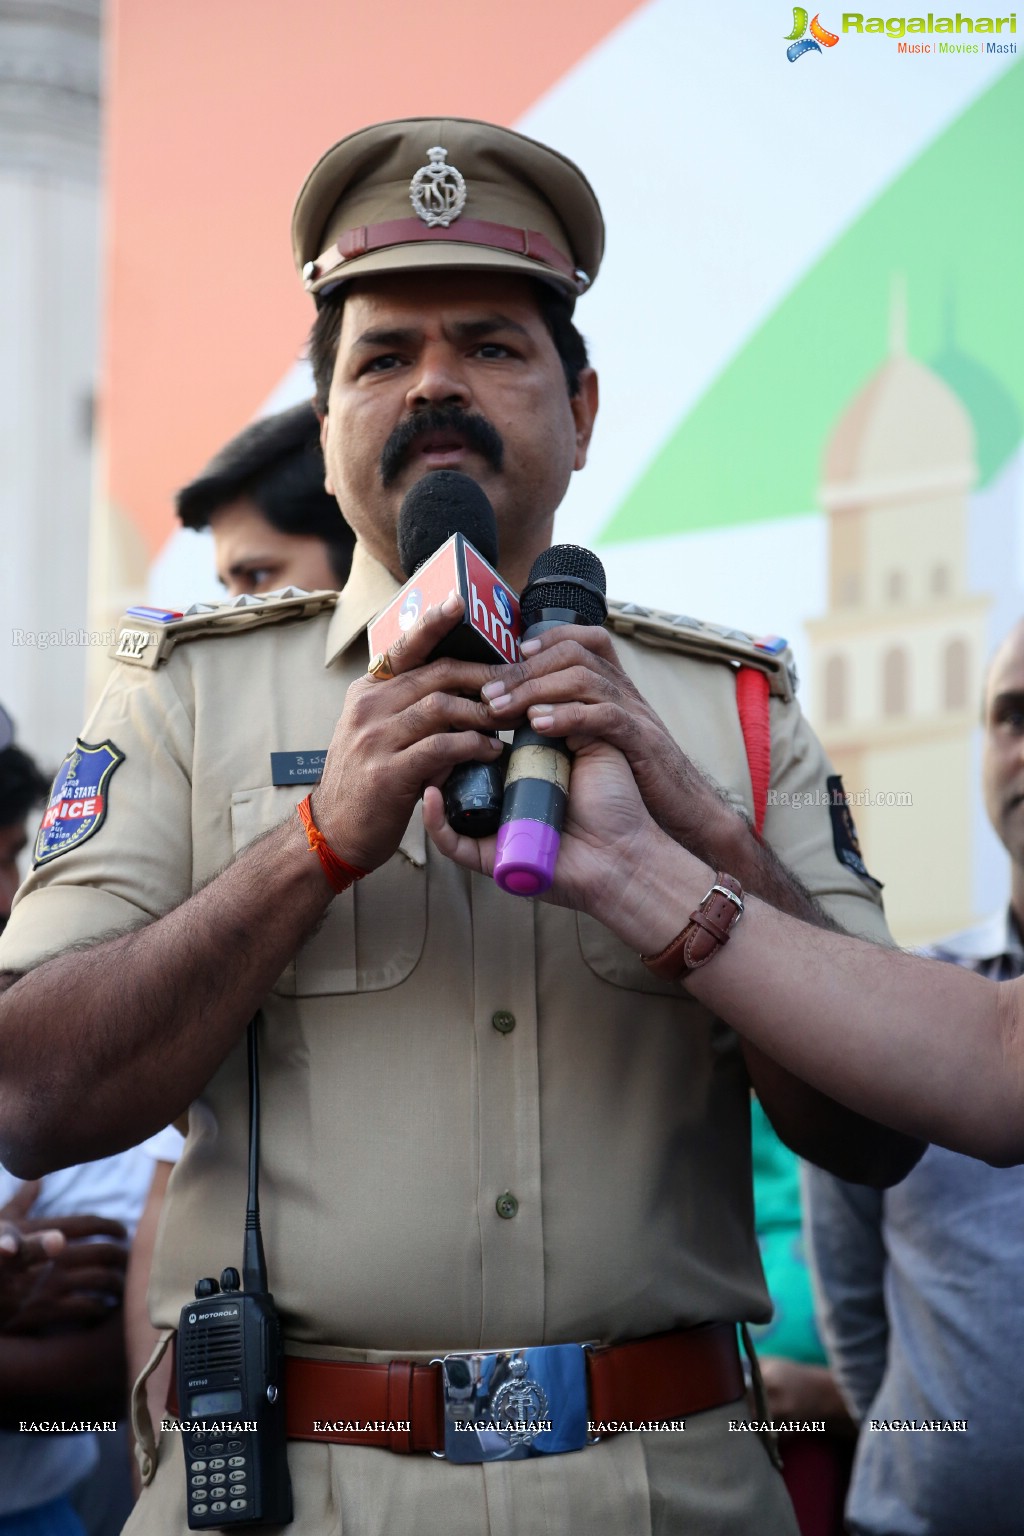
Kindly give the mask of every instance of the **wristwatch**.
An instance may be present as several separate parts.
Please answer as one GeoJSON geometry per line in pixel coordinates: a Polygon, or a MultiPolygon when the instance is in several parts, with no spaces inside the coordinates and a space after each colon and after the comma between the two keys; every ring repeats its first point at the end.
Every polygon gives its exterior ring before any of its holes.
{"type": "Polygon", "coordinates": [[[744,911],[743,892],[738,880],[723,872],[717,872],[715,883],[692,914],[687,925],[659,954],[651,956],[641,955],[642,961],[655,975],[664,980],[676,980],[705,965],[728,940],[731,928],[738,922],[744,911]]]}

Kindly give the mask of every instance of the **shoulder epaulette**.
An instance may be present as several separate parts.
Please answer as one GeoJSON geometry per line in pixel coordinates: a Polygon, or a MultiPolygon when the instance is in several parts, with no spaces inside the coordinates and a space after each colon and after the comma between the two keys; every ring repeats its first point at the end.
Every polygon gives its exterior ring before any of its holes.
{"type": "Polygon", "coordinates": [[[118,626],[116,640],[111,652],[114,658],[127,664],[153,669],[165,662],[176,645],[193,639],[246,632],[268,624],[309,617],[335,605],[339,594],[334,591],[306,592],[297,588],[289,587],[265,596],[243,595],[220,604],[196,603],[185,612],[142,606],[129,608],[118,626]]]}
{"type": "Polygon", "coordinates": [[[767,675],[771,694],[789,701],[795,697],[797,685],[796,669],[786,641],[775,635],[758,637],[736,629],[712,624],[684,615],[661,611],[634,604],[609,600],[607,625],[614,633],[634,638],[644,644],[730,665],[753,667],[767,675]]]}

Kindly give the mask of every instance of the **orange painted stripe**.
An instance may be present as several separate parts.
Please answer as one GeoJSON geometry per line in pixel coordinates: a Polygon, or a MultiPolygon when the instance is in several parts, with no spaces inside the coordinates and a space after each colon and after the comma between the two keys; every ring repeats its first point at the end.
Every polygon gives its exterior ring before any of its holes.
{"type": "Polygon", "coordinates": [[[552,4],[550,0],[396,0],[304,5],[297,0],[112,0],[108,70],[108,222],[106,343],[101,420],[111,499],[140,530],[152,556],[174,526],[170,494],[254,413],[300,351],[313,311],[291,267],[289,229],[292,201],[309,168],[331,143],[366,122],[407,115],[462,115],[512,124],[643,0],[587,0],[587,4],[552,4]]]}

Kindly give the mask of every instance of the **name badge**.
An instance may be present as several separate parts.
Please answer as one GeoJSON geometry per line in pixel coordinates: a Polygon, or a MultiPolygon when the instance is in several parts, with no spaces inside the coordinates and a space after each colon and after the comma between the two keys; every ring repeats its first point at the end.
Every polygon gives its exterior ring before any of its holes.
{"type": "Polygon", "coordinates": [[[302,783],[317,783],[321,780],[327,753],[327,748],[301,752],[271,752],[272,785],[281,786],[302,783]]]}

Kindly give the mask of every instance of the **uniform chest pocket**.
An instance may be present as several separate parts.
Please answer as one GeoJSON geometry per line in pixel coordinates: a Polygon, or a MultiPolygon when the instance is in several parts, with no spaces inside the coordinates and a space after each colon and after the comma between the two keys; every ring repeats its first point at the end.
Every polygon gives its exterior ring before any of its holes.
{"type": "MultiPolygon", "coordinates": [[[[413,972],[422,954],[427,926],[427,878],[426,837],[418,804],[397,852],[386,864],[339,896],[331,904],[318,931],[301,947],[272,990],[286,996],[318,996],[382,990],[398,985],[413,972]]],[[[306,791],[293,785],[234,792],[231,804],[232,841],[236,854],[258,836],[281,824],[306,791]]]]}

